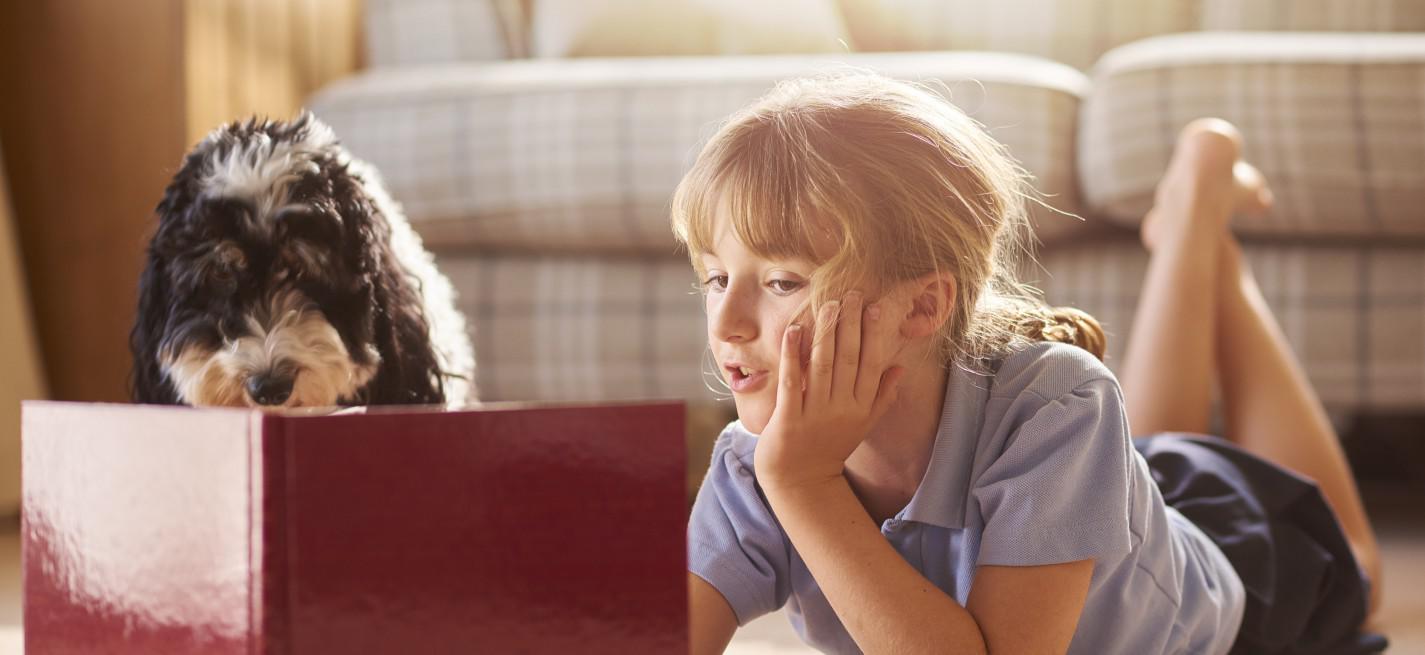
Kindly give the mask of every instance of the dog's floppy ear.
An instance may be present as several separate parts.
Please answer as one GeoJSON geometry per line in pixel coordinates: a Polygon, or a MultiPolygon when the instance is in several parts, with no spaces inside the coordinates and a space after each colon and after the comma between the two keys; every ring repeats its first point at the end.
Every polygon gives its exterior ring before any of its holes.
{"type": "Polygon", "coordinates": [[[376,374],[366,388],[365,397],[360,400],[369,404],[442,404],[446,401],[442,382],[443,376],[430,336],[418,279],[403,267],[391,246],[389,222],[364,189],[363,181],[348,171],[336,177],[334,187],[338,210],[349,236],[349,247],[357,249],[354,255],[358,275],[369,283],[367,294],[372,309],[372,337],[382,361],[376,374]]]}
{"type": "Polygon", "coordinates": [[[159,351],[165,338],[167,323],[172,316],[174,297],[170,286],[166,259],[162,254],[161,243],[177,229],[183,218],[179,208],[192,202],[187,187],[189,182],[187,172],[193,168],[194,155],[189,155],[189,162],[165,191],[165,195],[155,210],[158,221],[157,229],[148,246],[145,269],[140,278],[138,303],[134,326],[130,335],[130,347],[133,358],[133,365],[130,376],[130,391],[134,402],[153,404],[182,404],[176,392],[159,363],[159,351]]]}
{"type": "Polygon", "coordinates": [[[147,265],[140,279],[138,308],[134,326],[130,336],[130,345],[133,358],[133,367],[131,373],[131,394],[134,402],[154,404],[180,404],[176,393],[167,379],[158,360],[158,351],[164,335],[166,322],[170,313],[171,294],[163,261],[150,247],[147,265]]]}

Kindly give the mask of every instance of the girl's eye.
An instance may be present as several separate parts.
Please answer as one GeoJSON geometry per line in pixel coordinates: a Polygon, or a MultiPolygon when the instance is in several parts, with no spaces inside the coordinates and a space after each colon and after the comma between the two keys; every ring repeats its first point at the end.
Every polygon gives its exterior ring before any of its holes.
{"type": "Polygon", "coordinates": [[[720,291],[725,290],[728,281],[726,274],[713,274],[701,283],[704,291],[720,291]]]}
{"type": "Polygon", "coordinates": [[[794,280],[778,279],[774,279],[766,283],[778,293],[785,295],[793,293],[802,287],[804,283],[794,280]]]}

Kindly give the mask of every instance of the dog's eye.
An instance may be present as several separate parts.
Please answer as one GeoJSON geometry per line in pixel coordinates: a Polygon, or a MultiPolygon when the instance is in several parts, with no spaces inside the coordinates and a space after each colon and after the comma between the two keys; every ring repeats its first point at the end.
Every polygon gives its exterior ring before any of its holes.
{"type": "Polygon", "coordinates": [[[239,251],[235,257],[228,252],[221,252],[217,261],[207,268],[207,278],[220,289],[225,291],[236,286],[237,278],[245,271],[246,260],[239,251]]]}
{"type": "Polygon", "coordinates": [[[230,297],[237,293],[239,286],[237,278],[233,272],[222,268],[214,267],[205,271],[203,275],[190,277],[192,287],[188,287],[188,293],[203,298],[212,300],[230,297]]]}
{"type": "Polygon", "coordinates": [[[223,268],[217,268],[210,273],[209,280],[209,288],[220,294],[228,295],[236,293],[238,287],[236,275],[233,271],[223,268]]]}

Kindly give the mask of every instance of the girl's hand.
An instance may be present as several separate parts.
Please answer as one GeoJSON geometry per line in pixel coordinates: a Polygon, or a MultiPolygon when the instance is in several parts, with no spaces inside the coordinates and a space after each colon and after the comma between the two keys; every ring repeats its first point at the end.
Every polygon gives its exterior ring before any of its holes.
{"type": "Polygon", "coordinates": [[[863,309],[860,293],[852,292],[840,303],[832,301],[820,307],[815,325],[835,325],[824,337],[813,342],[809,366],[803,371],[800,354],[807,327],[794,324],[787,328],[782,341],[775,407],[766,427],[760,436],[753,463],[764,491],[788,489],[835,479],[842,474],[846,461],[893,403],[904,368],[888,366],[893,353],[890,342],[899,332],[883,300],[863,309]]]}

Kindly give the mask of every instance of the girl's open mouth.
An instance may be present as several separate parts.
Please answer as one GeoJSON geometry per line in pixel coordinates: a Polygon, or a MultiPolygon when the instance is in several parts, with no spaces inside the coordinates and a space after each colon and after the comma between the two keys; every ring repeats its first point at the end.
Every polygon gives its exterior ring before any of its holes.
{"type": "Polygon", "coordinates": [[[768,372],[752,369],[748,367],[735,364],[729,364],[724,367],[729,373],[729,385],[734,393],[746,393],[758,390],[763,386],[768,378],[768,372]]]}

